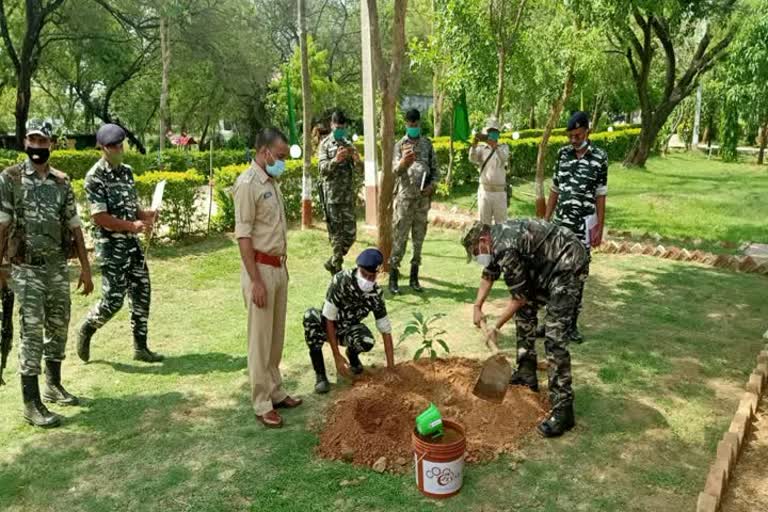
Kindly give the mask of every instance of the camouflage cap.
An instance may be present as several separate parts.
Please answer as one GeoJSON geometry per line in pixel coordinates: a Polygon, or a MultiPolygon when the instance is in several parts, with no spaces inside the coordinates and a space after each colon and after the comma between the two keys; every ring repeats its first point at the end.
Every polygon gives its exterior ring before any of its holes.
{"type": "Polygon", "coordinates": [[[38,135],[50,139],[51,137],[51,127],[50,123],[44,121],[36,120],[30,120],[27,124],[26,137],[33,135],[38,135]]]}
{"type": "Polygon", "coordinates": [[[467,253],[467,262],[470,262],[474,258],[473,249],[479,240],[482,234],[489,229],[489,226],[479,221],[475,221],[472,225],[468,227],[462,235],[461,242],[467,253]]]}
{"type": "Polygon", "coordinates": [[[98,129],[96,136],[96,141],[99,146],[105,146],[119,144],[123,142],[126,136],[125,131],[119,126],[115,124],[104,124],[98,129]]]}

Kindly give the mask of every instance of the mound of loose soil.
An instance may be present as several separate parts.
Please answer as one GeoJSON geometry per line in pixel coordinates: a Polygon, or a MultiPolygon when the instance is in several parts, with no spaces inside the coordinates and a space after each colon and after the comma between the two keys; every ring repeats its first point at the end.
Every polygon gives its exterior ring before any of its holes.
{"type": "Polygon", "coordinates": [[[408,470],[412,461],[411,434],[415,427],[415,417],[431,403],[435,403],[444,417],[453,419],[465,427],[467,438],[467,462],[492,460],[502,453],[511,453],[516,449],[522,437],[530,433],[539,421],[546,415],[548,404],[544,396],[520,387],[510,387],[502,404],[488,402],[473,396],[472,391],[480,372],[481,362],[462,358],[432,361],[423,360],[398,364],[392,373],[381,369],[367,372],[349,388],[342,391],[328,410],[317,453],[322,457],[382,469],[382,458],[386,458],[386,468],[392,471],[408,470]]]}

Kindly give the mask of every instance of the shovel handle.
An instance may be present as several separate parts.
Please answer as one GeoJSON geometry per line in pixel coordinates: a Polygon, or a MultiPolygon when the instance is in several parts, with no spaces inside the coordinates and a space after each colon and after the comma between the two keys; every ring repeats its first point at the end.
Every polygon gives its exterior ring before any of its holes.
{"type": "Polygon", "coordinates": [[[497,343],[491,339],[491,335],[494,329],[489,331],[485,317],[484,316],[480,323],[480,328],[485,336],[485,342],[486,346],[491,352],[495,354],[499,352],[500,350],[497,343]]]}

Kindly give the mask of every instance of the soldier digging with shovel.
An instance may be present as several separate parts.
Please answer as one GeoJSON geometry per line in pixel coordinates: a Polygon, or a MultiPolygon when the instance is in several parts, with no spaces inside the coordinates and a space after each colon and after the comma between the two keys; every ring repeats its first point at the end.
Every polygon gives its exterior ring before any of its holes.
{"type": "Polygon", "coordinates": [[[588,255],[584,246],[570,230],[541,220],[518,219],[490,226],[476,221],[465,233],[461,242],[467,252],[468,261],[473,259],[484,268],[473,311],[473,323],[479,327],[484,320],[482,309],[494,283],[502,274],[511,296],[507,306],[489,334],[494,339],[502,326],[516,315],[517,345],[517,368],[509,384],[526,386],[538,392],[536,344],[537,310],[543,305],[547,307],[545,348],[549,365],[549,392],[552,411],[548,418],[538,426],[539,433],[545,437],[558,437],[575,426],[570,356],[564,330],[571,324],[582,283],[587,274],[588,255]]]}

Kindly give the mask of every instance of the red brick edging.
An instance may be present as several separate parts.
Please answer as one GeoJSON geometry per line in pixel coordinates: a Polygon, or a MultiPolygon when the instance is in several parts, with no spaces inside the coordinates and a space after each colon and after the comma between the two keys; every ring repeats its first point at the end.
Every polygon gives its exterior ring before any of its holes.
{"type": "Polygon", "coordinates": [[[739,457],[749,442],[749,433],[760,403],[760,399],[768,384],[768,345],[757,355],[757,366],[750,376],[746,385],[746,391],[740,401],[728,430],[718,444],[715,461],[711,466],[707,475],[703,492],[699,493],[696,512],[718,512],[739,457]]]}

